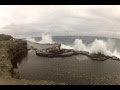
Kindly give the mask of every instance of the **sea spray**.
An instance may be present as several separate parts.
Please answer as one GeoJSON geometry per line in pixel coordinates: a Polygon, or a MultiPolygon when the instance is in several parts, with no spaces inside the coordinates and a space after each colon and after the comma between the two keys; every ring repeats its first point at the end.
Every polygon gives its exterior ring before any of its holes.
{"type": "Polygon", "coordinates": [[[62,43],[60,48],[63,49],[75,49],[73,47],[63,44],[62,43]]]}
{"type": "Polygon", "coordinates": [[[41,44],[46,44],[47,43],[51,44],[55,43],[53,40],[51,35],[49,34],[41,34],[41,39],[42,37],[41,41],[37,42],[41,44]]]}
{"type": "Polygon", "coordinates": [[[41,40],[40,41],[36,41],[34,38],[28,37],[25,39],[29,41],[38,43],[43,44],[47,44],[47,43],[51,44],[55,43],[53,40],[51,35],[49,34],[41,34],[41,40]]]}
{"type": "Polygon", "coordinates": [[[83,41],[79,39],[75,39],[75,40],[72,47],[75,49],[73,50],[82,51],[87,51],[92,54],[93,53],[97,53],[95,54],[100,53],[101,53],[108,56],[115,56],[119,58],[120,58],[120,54],[115,47],[115,50],[111,50],[114,48],[115,44],[114,45],[115,41],[114,40],[113,44],[109,44],[112,43],[112,40],[109,39],[106,41],[98,39],[96,39],[91,43],[87,45],[82,42],[83,41]],[[109,48],[110,46],[110,50],[109,48]]]}
{"type": "Polygon", "coordinates": [[[113,53],[113,55],[119,58],[120,58],[120,54],[117,50],[116,48],[113,53]]]}
{"type": "MultiPolygon", "coordinates": [[[[80,39],[75,39],[75,41],[74,41],[72,46],[63,44],[61,42],[61,47],[59,48],[64,49],[74,49],[76,51],[88,51],[90,54],[95,53],[101,53],[108,56],[115,56],[119,58],[120,58],[120,54],[116,48],[115,49],[116,41],[114,40],[109,38],[107,41],[99,39],[96,39],[91,43],[87,45],[83,43],[84,42],[80,39]]],[[[43,34],[41,35],[42,37],[41,36],[42,39],[36,43],[45,44],[49,44],[47,43],[51,44],[54,44],[55,42],[54,40],[53,42],[52,36],[49,34],[43,34]]],[[[27,38],[27,40],[32,42],[36,42],[34,38],[27,38]]]]}
{"type": "Polygon", "coordinates": [[[107,43],[105,41],[101,40],[95,39],[93,43],[92,42],[90,46],[89,44],[88,50],[89,48],[90,53],[98,53],[99,52],[106,55],[107,53],[108,55],[107,50],[108,52],[107,47],[107,43]]]}
{"type": "MultiPolygon", "coordinates": [[[[75,39],[75,40],[71,48],[72,48],[77,51],[87,51],[91,54],[94,53],[98,54],[96,53],[101,53],[107,56],[115,56],[119,58],[120,58],[120,54],[116,48],[115,47],[116,41],[112,39],[111,40],[110,38],[106,41],[100,39],[96,39],[91,43],[87,45],[83,43],[84,42],[80,39],[75,39]]],[[[66,47],[68,47],[67,45],[66,47]]]]}
{"type": "Polygon", "coordinates": [[[107,49],[108,49],[113,52],[114,51],[116,46],[115,47],[116,43],[116,40],[109,38],[107,40],[107,49]]]}
{"type": "Polygon", "coordinates": [[[27,36],[26,40],[32,42],[36,42],[34,38],[28,37],[27,36]]]}
{"type": "Polygon", "coordinates": [[[73,46],[74,50],[79,51],[88,51],[87,46],[82,42],[83,41],[79,39],[75,39],[73,46]]]}

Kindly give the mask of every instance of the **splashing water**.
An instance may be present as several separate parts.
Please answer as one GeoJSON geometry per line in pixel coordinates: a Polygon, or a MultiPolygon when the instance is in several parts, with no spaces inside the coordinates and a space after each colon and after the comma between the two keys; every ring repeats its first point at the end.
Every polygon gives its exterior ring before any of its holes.
{"type": "Polygon", "coordinates": [[[75,39],[74,44],[73,46],[74,50],[79,51],[88,51],[88,50],[85,44],[83,44],[82,40],[78,39],[75,39]]]}
{"type": "Polygon", "coordinates": [[[47,43],[51,44],[55,43],[53,40],[51,35],[49,34],[41,34],[41,38],[43,38],[39,41],[37,41],[33,38],[27,37],[26,40],[33,42],[39,43],[42,44],[47,44],[47,43]]]}
{"type": "Polygon", "coordinates": [[[120,54],[117,50],[116,48],[113,53],[113,55],[119,58],[120,58],[120,54]]]}
{"type": "Polygon", "coordinates": [[[73,47],[63,44],[62,43],[60,48],[63,49],[75,49],[73,47]]]}
{"type": "MultiPolygon", "coordinates": [[[[106,41],[98,39],[96,39],[91,43],[87,45],[83,43],[84,42],[80,39],[75,39],[75,41],[74,41],[72,46],[66,45],[61,43],[61,49],[74,49],[76,51],[88,51],[90,53],[101,53],[105,55],[111,56],[115,56],[119,58],[120,58],[120,54],[116,48],[115,47],[116,41],[111,39],[109,39],[106,41]]],[[[36,43],[44,44],[48,44],[46,43],[53,44],[56,42],[54,40],[53,42],[52,36],[49,34],[42,34],[42,38],[41,41],[40,41],[36,43]]],[[[32,42],[36,42],[34,38],[27,38],[27,40],[32,42]]]]}
{"type": "Polygon", "coordinates": [[[36,42],[34,38],[28,37],[27,36],[26,40],[32,42],[36,42]]]}
{"type": "Polygon", "coordinates": [[[51,44],[55,43],[53,40],[51,35],[49,34],[42,34],[41,37],[42,35],[42,40],[37,43],[44,44],[48,43],[51,44]]]}
{"type": "Polygon", "coordinates": [[[99,52],[105,55],[111,56],[115,56],[119,58],[120,58],[120,54],[115,47],[115,50],[112,51],[112,49],[113,49],[115,45],[115,41],[112,42],[112,40],[108,39],[106,43],[104,40],[99,40],[97,39],[93,41],[95,42],[90,43],[92,44],[86,45],[82,42],[83,41],[79,39],[75,39],[73,46],[74,50],[79,51],[88,51],[90,53],[99,53],[99,52]],[[110,50],[109,48],[110,46],[110,50]]]}

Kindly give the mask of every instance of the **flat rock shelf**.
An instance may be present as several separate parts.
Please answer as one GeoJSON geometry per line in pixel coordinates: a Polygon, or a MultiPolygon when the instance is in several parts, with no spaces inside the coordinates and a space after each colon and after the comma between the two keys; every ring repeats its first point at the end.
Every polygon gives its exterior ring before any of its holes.
{"type": "Polygon", "coordinates": [[[81,55],[79,54],[84,55],[85,55],[91,58],[92,60],[103,61],[108,60],[106,59],[120,60],[120,58],[118,58],[114,56],[107,56],[99,52],[100,53],[90,53],[86,51],[76,51],[72,49],[60,49],[60,45],[57,46],[48,48],[46,48],[41,50],[35,49],[37,48],[34,49],[37,56],[48,57],[52,58],[53,57],[67,57],[75,55],[81,55]]]}

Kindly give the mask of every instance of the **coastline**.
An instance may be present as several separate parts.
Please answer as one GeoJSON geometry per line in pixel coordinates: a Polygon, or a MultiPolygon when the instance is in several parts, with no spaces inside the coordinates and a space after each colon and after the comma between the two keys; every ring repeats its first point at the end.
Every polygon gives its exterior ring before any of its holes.
{"type": "MultiPolygon", "coordinates": [[[[11,37],[9,38],[11,39],[5,40],[1,40],[0,43],[0,85],[54,85],[58,84],[56,85],[62,84],[63,86],[63,83],[56,83],[52,81],[36,80],[32,80],[20,79],[16,77],[16,73],[17,74],[14,70],[14,68],[17,68],[17,61],[20,60],[27,55],[28,52],[27,43],[25,40],[19,39],[15,39],[11,37]]],[[[6,34],[5,37],[7,37],[6,34]]]]}

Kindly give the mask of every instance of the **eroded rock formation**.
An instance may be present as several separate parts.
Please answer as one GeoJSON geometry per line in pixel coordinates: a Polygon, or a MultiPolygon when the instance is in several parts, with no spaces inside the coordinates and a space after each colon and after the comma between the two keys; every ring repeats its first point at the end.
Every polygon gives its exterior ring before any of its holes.
{"type": "Polygon", "coordinates": [[[120,59],[114,56],[107,56],[99,52],[100,53],[90,53],[86,51],[76,51],[72,49],[60,49],[60,44],[59,46],[50,48],[48,48],[40,50],[34,49],[36,53],[36,55],[40,56],[49,57],[66,57],[75,55],[79,55],[79,54],[88,56],[90,58],[93,60],[102,61],[109,59],[118,60],[120,60],[120,59]]]}
{"type": "MultiPolygon", "coordinates": [[[[9,40],[0,41],[0,76],[2,77],[7,76],[7,74],[5,73],[12,74],[10,73],[13,68],[17,68],[17,62],[26,55],[27,55],[27,45],[26,41],[20,40],[16,39],[18,40],[12,39],[14,40],[11,39],[9,40]]],[[[10,77],[12,75],[8,75],[10,77]]]]}

